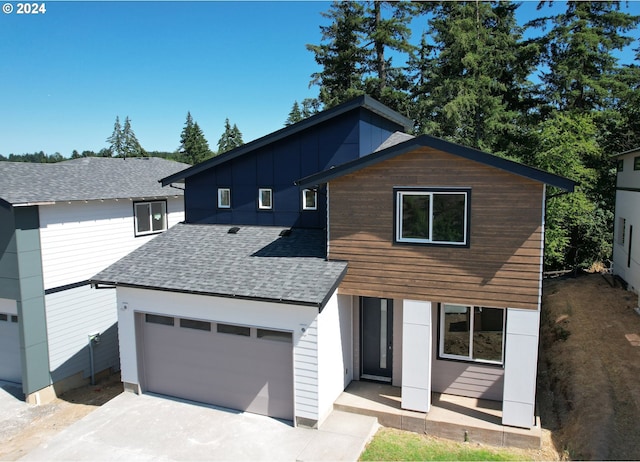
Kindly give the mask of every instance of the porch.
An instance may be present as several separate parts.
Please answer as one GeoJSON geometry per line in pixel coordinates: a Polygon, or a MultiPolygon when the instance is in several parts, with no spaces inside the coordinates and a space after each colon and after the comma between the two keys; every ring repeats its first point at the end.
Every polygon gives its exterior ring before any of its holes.
{"type": "Polygon", "coordinates": [[[359,414],[377,417],[380,425],[458,441],[466,441],[498,446],[508,446],[528,449],[541,447],[541,433],[540,419],[536,417],[536,426],[531,429],[525,429],[501,425],[502,411],[500,402],[436,393],[432,393],[431,411],[427,414],[401,409],[401,388],[385,384],[363,381],[353,381],[334,403],[334,409],[359,414]]]}

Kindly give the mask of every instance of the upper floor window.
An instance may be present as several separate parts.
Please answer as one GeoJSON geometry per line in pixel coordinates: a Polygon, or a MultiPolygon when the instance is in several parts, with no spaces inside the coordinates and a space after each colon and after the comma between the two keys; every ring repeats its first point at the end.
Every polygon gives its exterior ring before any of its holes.
{"type": "Polygon", "coordinates": [[[469,201],[470,189],[396,189],[396,217],[395,236],[396,242],[424,244],[468,245],[468,231],[469,201]]]}
{"type": "Polygon", "coordinates": [[[152,234],[161,232],[167,229],[166,208],[166,201],[154,201],[152,202],[142,202],[134,203],[134,207],[135,235],[138,236],[152,234]]]}
{"type": "Polygon", "coordinates": [[[231,203],[230,190],[229,188],[218,188],[218,208],[229,208],[231,207],[231,203]]]}
{"type": "Polygon", "coordinates": [[[259,209],[268,210],[273,208],[272,195],[272,189],[260,188],[259,193],[258,203],[259,209]]]}
{"type": "Polygon", "coordinates": [[[439,354],[441,358],[499,364],[503,363],[504,350],[505,310],[497,308],[465,306],[461,305],[443,304],[440,306],[439,339],[439,354]]]}
{"type": "Polygon", "coordinates": [[[634,170],[640,170],[640,156],[638,156],[634,158],[634,170]]]}
{"type": "Polygon", "coordinates": [[[617,173],[619,173],[623,171],[624,169],[624,159],[618,159],[617,162],[617,173]]]}
{"type": "Polygon", "coordinates": [[[310,189],[304,189],[302,193],[303,210],[317,210],[317,191],[310,189]]]}

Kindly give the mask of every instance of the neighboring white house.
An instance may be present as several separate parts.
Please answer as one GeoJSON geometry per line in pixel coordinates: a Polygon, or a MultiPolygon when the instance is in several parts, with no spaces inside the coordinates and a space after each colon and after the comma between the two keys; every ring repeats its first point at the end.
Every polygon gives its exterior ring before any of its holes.
{"type": "Polygon", "coordinates": [[[628,288],[636,293],[640,293],[640,147],[617,155],[617,171],[616,196],[613,253],[613,272],[628,283],[628,288]]]}
{"type": "Polygon", "coordinates": [[[184,169],[189,165],[156,158],[82,158],[51,164],[0,162],[0,380],[21,383],[27,401],[38,403],[85,382],[100,371],[119,370],[116,300],[115,290],[92,290],[88,280],[92,275],[126,255],[184,218],[183,190],[161,186],[157,180],[184,169]]]}

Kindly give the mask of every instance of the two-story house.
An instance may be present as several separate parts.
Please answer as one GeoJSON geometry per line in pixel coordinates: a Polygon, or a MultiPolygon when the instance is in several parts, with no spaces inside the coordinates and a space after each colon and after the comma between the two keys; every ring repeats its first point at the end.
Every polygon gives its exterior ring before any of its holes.
{"type": "Polygon", "coordinates": [[[533,427],[544,237],[545,184],[571,191],[575,185],[570,180],[481,152],[427,136],[413,137],[405,133],[411,125],[407,119],[365,95],[164,179],[162,184],[184,183],[186,221],[91,278],[96,288],[117,287],[122,375],[126,390],[155,392],[291,420],[297,425],[316,426],[331,412],[334,401],[352,380],[373,380],[401,387],[402,408],[429,413],[432,391],[497,400],[503,402],[503,424],[533,427]]]}
{"type": "MultiPolygon", "coordinates": [[[[640,147],[617,155],[617,171],[613,255],[613,273],[627,282],[629,289],[640,294],[640,245],[638,241],[640,237],[640,147]]],[[[640,307],[640,298],[638,304],[640,307]]]]}
{"type": "Polygon", "coordinates": [[[69,388],[81,385],[103,370],[119,370],[116,299],[113,291],[92,291],[89,281],[90,277],[180,221],[184,218],[183,190],[161,187],[157,180],[189,167],[185,164],[154,158],[82,158],[51,164],[0,162],[0,380],[20,384],[28,402],[38,403],[47,401],[69,388]]]}

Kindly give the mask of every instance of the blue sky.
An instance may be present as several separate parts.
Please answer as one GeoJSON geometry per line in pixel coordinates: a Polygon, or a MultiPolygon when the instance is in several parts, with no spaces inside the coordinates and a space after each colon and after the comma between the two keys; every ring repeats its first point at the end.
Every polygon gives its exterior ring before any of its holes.
{"type": "MultiPolygon", "coordinates": [[[[11,14],[0,14],[0,155],[19,154],[41,151],[69,156],[73,149],[97,151],[107,146],[105,139],[111,134],[116,116],[131,118],[133,130],[146,150],[172,151],[178,148],[180,135],[188,110],[200,125],[211,147],[215,148],[224,126],[225,117],[238,126],[247,142],[281,128],[294,101],[317,96],[317,87],[309,88],[310,75],[319,69],[304,45],[321,43],[319,26],[328,24],[320,13],[328,10],[330,2],[265,1],[207,2],[129,1],[98,2],[88,1],[46,2],[46,13],[37,15],[16,15],[17,2],[9,1],[15,9],[11,14]]],[[[535,11],[535,2],[522,6],[522,16],[535,11]]],[[[640,2],[630,2],[629,11],[640,15],[640,2]]]]}

